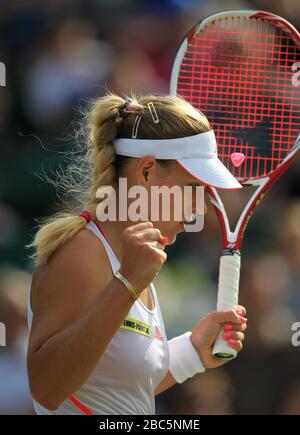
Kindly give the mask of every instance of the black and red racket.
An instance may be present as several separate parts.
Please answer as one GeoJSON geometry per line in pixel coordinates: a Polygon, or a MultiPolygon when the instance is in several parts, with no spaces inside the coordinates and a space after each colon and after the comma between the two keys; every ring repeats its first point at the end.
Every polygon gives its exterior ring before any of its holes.
{"type": "MultiPolygon", "coordinates": [[[[243,185],[252,185],[257,187],[241,214],[233,232],[230,228],[228,219],[223,203],[215,188],[210,187],[207,189],[220,223],[223,247],[220,263],[217,310],[225,310],[235,308],[238,302],[239,277],[240,273],[240,252],[244,231],[253,211],[266,192],[295,158],[300,147],[300,34],[291,24],[281,17],[267,12],[248,10],[233,10],[214,14],[195,25],[181,44],[174,62],[171,79],[170,94],[181,96],[205,114],[209,120],[217,138],[219,158],[243,185]]],[[[220,334],[214,346],[213,354],[218,358],[227,359],[236,357],[236,351],[225,342],[220,334]]]]}

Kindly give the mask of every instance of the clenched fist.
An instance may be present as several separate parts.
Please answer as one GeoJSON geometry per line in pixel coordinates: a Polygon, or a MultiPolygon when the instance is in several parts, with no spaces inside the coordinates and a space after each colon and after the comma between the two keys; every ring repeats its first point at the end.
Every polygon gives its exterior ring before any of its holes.
{"type": "Polygon", "coordinates": [[[164,251],[164,246],[167,242],[167,238],[162,236],[160,230],[155,228],[151,222],[143,222],[126,228],[123,232],[123,256],[121,262],[120,273],[125,276],[128,280],[137,290],[140,293],[154,280],[167,258],[167,255],[164,251]]]}

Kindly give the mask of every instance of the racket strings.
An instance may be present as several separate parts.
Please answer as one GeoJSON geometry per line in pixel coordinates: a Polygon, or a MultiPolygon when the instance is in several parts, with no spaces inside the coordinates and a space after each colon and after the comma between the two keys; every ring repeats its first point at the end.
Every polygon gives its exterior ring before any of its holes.
{"type": "Polygon", "coordinates": [[[182,96],[207,115],[217,135],[219,156],[229,169],[240,179],[264,176],[276,168],[288,154],[299,133],[300,119],[300,87],[292,86],[292,65],[300,59],[299,47],[282,29],[262,20],[239,17],[219,20],[196,33],[190,41],[182,63],[178,78],[177,93],[182,96]],[[247,158],[241,167],[236,168],[231,161],[232,153],[243,152],[247,158]]]}

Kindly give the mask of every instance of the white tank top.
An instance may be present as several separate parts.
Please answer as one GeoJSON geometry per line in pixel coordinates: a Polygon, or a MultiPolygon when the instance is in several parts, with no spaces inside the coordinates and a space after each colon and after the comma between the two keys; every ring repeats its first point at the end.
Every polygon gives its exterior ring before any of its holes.
{"type": "MultiPolygon", "coordinates": [[[[155,288],[151,282],[150,287],[155,306],[153,310],[149,310],[139,299],[135,301],[117,332],[114,336],[98,364],[85,383],[76,393],[66,400],[54,411],[49,410],[34,401],[34,407],[37,414],[44,415],[77,415],[81,414],[98,415],[155,415],[155,389],[166,375],[169,367],[169,351],[164,324],[155,288]]],[[[119,269],[120,264],[106,239],[93,221],[85,224],[102,242],[107,253],[113,273],[119,269]]],[[[28,324],[31,328],[32,316],[30,302],[28,302],[28,324]]]]}

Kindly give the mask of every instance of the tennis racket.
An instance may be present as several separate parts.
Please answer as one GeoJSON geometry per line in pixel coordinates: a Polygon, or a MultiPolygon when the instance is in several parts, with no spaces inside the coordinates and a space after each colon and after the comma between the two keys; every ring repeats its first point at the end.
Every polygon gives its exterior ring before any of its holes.
{"type": "MultiPolygon", "coordinates": [[[[216,189],[212,187],[207,188],[210,199],[216,211],[222,234],[222,251],[220,260],[217,311],[237,308],[240,270],[240,252],[245,228],[254,210],[266,192],[281,175],[295,158],[300,148],[300,34],[289,22],[278,16],[267,12],[251,10],[230,10],[211,15],[193,27],[180,46],[174,62],[171,76],[170,93],[182,97],[205,114],[209,120],[217,138],[219,157],[225,165],[243,185],[257,186],[242,212],[233,231],[231,231],[225,208],[216,189]]],[[[223,340],[221,331],[213,349],[213,356],[222,359],[232,359],[238,353],[223,340]]]]}

